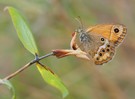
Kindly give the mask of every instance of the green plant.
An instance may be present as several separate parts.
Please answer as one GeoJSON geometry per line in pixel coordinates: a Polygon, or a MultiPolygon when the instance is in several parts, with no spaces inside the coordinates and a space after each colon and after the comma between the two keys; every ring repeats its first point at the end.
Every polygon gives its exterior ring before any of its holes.
{"type": "Polygon", "coordinates": [[[33,65],[33,64],[37,64],[36,65],[41,75],[46,82],[51,85],[55,87],[59,90],[60,90],[64,98],[65,97],[68,95],[68,91],[67,89],[58,76],[50,69],[46,66],[41,63],[40,60],[41,60],[50,56],[54,55],[54,53],[52,52],[43,56],[39,57],[38,50],[33,37],[32,33],[30,29],[26,23],[24,19],[21,15],[15,8],[11,7],[6,7],[6,10],[8,10],[10,15],[12,19],[12,21],[17,32],[19,38],[22,43],[27,50],[32,53],[35,57],[35,59],[34,59],[15,72],[2,79],[0,79],[0,84],[3,85],[3,84],[8,86],[8,87],[13,93],[12,99],[15,99],[16,97],[13,85],[11,83],[9,80],[14,77],[21,72],[27,68],[33,65]]]}

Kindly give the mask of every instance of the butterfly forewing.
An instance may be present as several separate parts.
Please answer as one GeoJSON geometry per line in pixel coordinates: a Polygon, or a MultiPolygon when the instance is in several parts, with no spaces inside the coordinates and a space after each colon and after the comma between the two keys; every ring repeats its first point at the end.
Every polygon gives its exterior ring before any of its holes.
{"type": "Polygon", "coordinates": [[[107,25],[103,24],[105,25],[98,25],[91,27],[87,29],[87,32],[96,34],[101,35],[107,39],[111,42],[113,42],[115,46],[118,46],[120,43],[121,45],[121,43],[124,39],[127,32],[127,30],[125,26],[120,24],[115,25],[111,24],[113,25],[105,24],[107,25]]]}

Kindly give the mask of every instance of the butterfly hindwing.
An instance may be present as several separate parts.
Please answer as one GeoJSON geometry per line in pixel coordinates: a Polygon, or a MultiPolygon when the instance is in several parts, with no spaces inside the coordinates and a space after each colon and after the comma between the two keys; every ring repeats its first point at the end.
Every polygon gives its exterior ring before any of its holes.
{"type": "Polygon", "coordinates": [[[109,40],[106,39],[104,44],[101,46],[99,48],[97,52],[93,58],[96,65],[101,65],[105,63],[106,63],[112,59],[115,53],[115,48],[113,44],[107,41],[109,40]]]}

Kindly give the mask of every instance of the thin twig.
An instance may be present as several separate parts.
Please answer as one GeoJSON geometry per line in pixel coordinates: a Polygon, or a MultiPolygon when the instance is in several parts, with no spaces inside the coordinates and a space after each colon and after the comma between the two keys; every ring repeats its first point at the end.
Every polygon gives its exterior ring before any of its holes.
{"type": "Polygon", "coordinates": [[[28,63],[19,69],[15,72],[11,74],[4,78],[4,79],[8,80],[15,76],[27,68],[32,65],[30,61],[29,63],[28,63]]]}
{"type": "Polygon", "coordinates": [[[40,60],[41,60],[47,57],[54,55],[54,53],[52,52],[50,53],[45,55],[38,58],[40,60]]]}
{"type": "Polygon", "coordinates": [[[10,79],[17,75],[27,68],[31,66],[33,64],[40,61],[41,60],[50,56],[54,55],[53,52],[50,53],[40,57],[37,56],[36,58],[22,67],[13,73],[9,75],[2,79],[10,80],[8,79],[10,79]]]}

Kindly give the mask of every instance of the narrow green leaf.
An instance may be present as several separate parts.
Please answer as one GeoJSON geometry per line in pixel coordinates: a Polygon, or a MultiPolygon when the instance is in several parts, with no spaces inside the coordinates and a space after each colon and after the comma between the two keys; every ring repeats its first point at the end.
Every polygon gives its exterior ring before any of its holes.
{"type": "Polygon", "coordinates": [[[9,81],[10,80],[4,80],[6,79],[2,80],[4,79],[0,79],[0,84],[6,85],[11,91],[12,93],[12,99],[16,99],[16,97],[15,90],[13,86],[9,81]]]}
{"type": "Polygon", "coordinates": [[[32,34],[30,29],[26,23],[24,19],[21,15],[16,9],[12,7],[9,7],[7,8],[9,12],[12,19],[12,21],[17,32],[19,38],[23,44],[25,48],[33,54],[34,54],[34,55],[38,53],[38,49],[37,48],[32,34]]]}
{"type": "Polygon", "coordinates": [[[63,98],[67,96],[68,94],[68,90],[67,89],[61,81],[59,77],[58,79],[58,76],[51,71],[48,67],[44,66],[40,65],[42,64],[36,63],[36,67],[37,65],[39,72],[40,70],[40,73],[42,76],[44,80],[45,81],[49,84],[55,87],[59,90],[60,90],[63,96],[63,98]]]}

